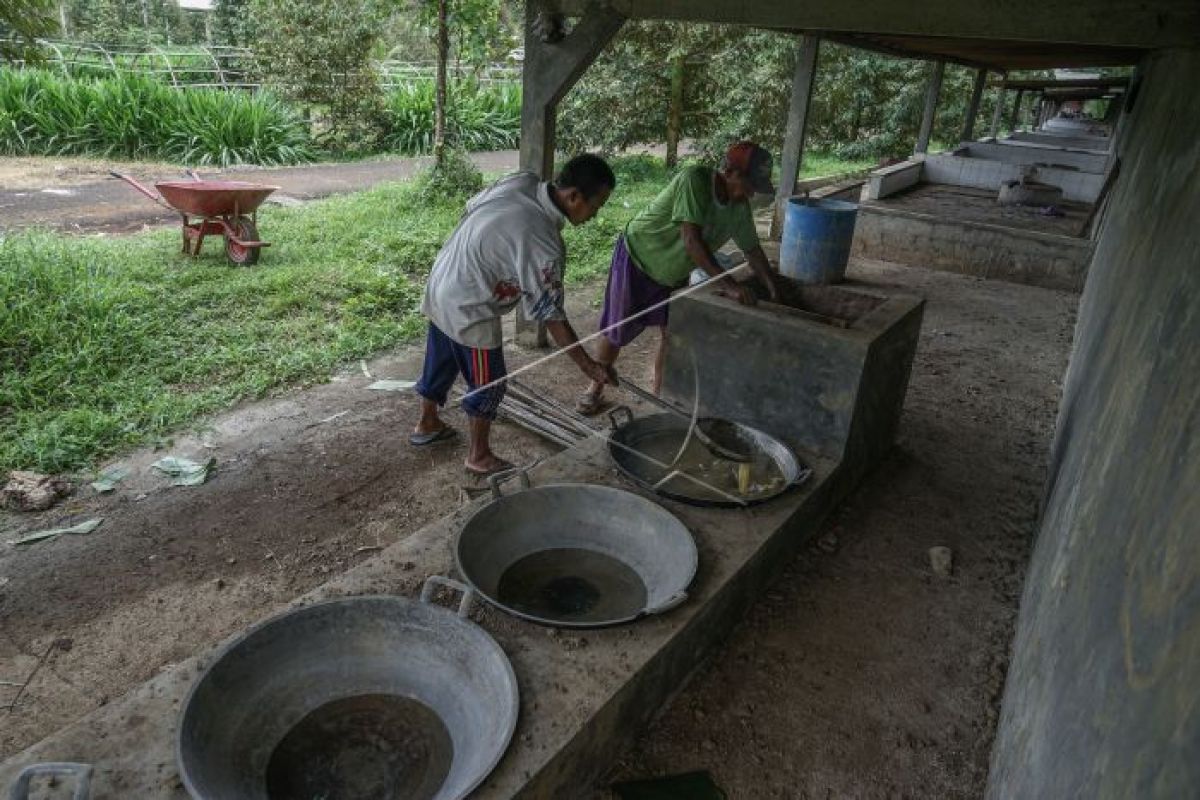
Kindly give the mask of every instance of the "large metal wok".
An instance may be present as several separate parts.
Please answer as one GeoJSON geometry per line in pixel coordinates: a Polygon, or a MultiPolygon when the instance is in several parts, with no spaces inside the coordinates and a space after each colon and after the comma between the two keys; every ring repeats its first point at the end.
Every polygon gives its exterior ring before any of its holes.
{"type": "Polygon", "coordinates": [[[505,751],[517,721],[518,690],[511,664],[496,642],[483,630],[465,619],[473,592],[456,582],[434,576],[425,583],[420,602],[397,597],[367,596],[334,600],[290,611],[255,628],[225,648],[194,686],[184,706],[177,745],[180,774],[190,794],[199,800],[312,800],[319,797],[342,800],[446,800],[464,797],[486,777],[505,751]],[[428,602],[435,582],[457,587],[465,593],[457,613],[428,602]]]}
{"type": "Polygon", "coordinates": [[[689,422],[674,414],[654,414],[635,418],[627,407],[619,407],[609,414],[612,425],[608,443],[609,452],[619,470],[638,485],[671,499],[697,506],[743,507],[768,501],[805,482],[813,473],[788,446],[766,433],[736,422],[722,421],[755,454],[751,463],[745,465],[716,458],[694,439],[689,442],[681,458],[677,459],[688,432],[689,422]],[[749,471],[751,491],[741,492],[738,479],[741,468],[749,471]]]}
{"type": "Polygon", "coordinates": [[[510,614],[544,625],[579,628],[615,625],[674,608],[686,599],[686,590],[695,575],[698,559],[695,543],[685,526],[665,509],[639,495],[599,485],[566,484],[531,487],[526,470],[492,478],[493,500],[474,514],[461,529],[454,550],[459,573],[485,599],[510,614]],[[501,493],[501,482],[516,475],[524,488],[508,495],[501,493]]]}

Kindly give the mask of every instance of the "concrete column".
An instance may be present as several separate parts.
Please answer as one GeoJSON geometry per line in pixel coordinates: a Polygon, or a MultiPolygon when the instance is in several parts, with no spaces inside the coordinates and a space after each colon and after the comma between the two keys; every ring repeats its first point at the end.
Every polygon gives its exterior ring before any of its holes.
{"type": "Polygon", "coordinates": [[[976,70],[972,93],[968,107],[960,140],[966,142],[973,140],[975,123],[978,113],[987,75],[987,71],[981,68],[976,70]]]}
{"type": "Polygon", "coordinates": [[[933,127],[936,108],[944,72],[944,62],[938,61],[933,64],[930,80],[927,89],[922,120],[914,152],[919,155],[927,153],[933,127]]]}
{"type": "Polygon", "coordinates": [[[991,123],[989,135],[992,139],[997,139],[999,132],[1002,114],[1004,109],[1007,92],[1003,87],[997,87],[996,94],[994,111],[991,123]]]}
{"type": "MultiPolygon", "coordinates": [[[[533,170],[547,180],[553,175],[557,104],[622,26],[625,18],[606,3],[591,3],[567,35],[565,21],[550,0],[526,0],[525,37],[525,54],[522,73],[523,96],[520,147],[520,165],[522,169],[533,170]]],[[[517,341],[524,346],[545,347],[548,342],[544,326],[526,320],[518,308],[516,320],[517,341]]]]}
{"type": "Polygon", "coordinates": [[[1010,119],[1009,129],[1016,132],[1020,123],[1020,111],[1024,93],[1024,89],[1017,89],[1010,119]]]}
{"type": "Polygon", "coordinates": [[[774,213],[770,233],[771,237],[776,238],[781,235],[783,219],[788,199],[792,196],[802,167],[807,120],[815,77],[820,40],[817,36],[803,35],[799,42],[784,142],[781,157],[781,168],[774,213]]]}

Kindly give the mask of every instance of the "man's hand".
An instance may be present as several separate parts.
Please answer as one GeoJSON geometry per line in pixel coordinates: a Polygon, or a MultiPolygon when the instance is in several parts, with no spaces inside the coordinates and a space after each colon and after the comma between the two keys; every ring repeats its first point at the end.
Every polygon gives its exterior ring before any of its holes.
{"type": "Polygon", "coordinates": [[[722,292],[726,296],[736,300],[743,305],[754,306],[757,302],[757,298],[753,291],[749,286],[739,283],[732,279],[728,279],[722,292]]]}
{"type": "Polygon", "coordinates": [[[609,365],[605,365],[589,357],[587,360],[579,365],[582,372],[590,379],[599,384],[618,385],[615,370],[609,365]]]}

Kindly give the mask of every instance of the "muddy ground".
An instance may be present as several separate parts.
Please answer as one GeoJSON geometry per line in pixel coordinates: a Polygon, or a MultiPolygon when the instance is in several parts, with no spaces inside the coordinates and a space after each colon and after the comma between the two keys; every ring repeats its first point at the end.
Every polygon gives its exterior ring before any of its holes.
{"type": "MultiPolygon", "coordinates": [[[[982,789],[1024,566],[1027,560],[1078,297],[1066,293],[875,263],[857,263],[850,275],[923,294],[929,301],[897,447],[756,606],[745,623],[614,769],[615,778],[709,769],[731,797],[977,797],[982,789]],[[927,550],[936,544],[954,550],[954,575],[943,579],[930,572],[927,550]]],[[[202,649],[459,504],[466,480],[461,470],[462,442],[415,452],[404,441],[417,406],[414,396],[367,391],[373,379],[416,377],[421,349],[409,347],[368,362],[369,379],[356,364],[325,384],[225,413],[161,452],[140,451],[123,460],[135,473],[110,497],[84,490],[43,515],[0,516],[0,542],[21,532],[97,516],[105,519],[98,531],[17,548],[0,545],[0,681],[22,682],[41,664],[14,711],[3,711],[14,690],[0,685],[0,757],[8,756],[139,683],[164,666],[202,649]],[[167,454],[217,458],[218,473],[201,488],[170,488],[147,465],[167,454]]],[[[552,450],[533,436],[501,425],[496,439],[501,454],[527,461],[552,450]]],[[[565,400],[580,386],[572,366],[560,364],[532,378],[565,400]]],[[[574,291],[573,312],[588,330],[594,325],[599,286],[574,291]]],[[[652,343],[644,336],[623,368],[644,379],[652,343]]],[[[464,417],[455,410],[446,419],[461,429],[464,417]]]]}

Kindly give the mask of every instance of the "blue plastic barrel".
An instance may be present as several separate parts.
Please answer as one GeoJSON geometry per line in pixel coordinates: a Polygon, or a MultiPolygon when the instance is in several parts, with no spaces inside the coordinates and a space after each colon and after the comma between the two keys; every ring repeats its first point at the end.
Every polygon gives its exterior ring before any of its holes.
{"type": "Polygon", "coordinates": [[[844,278],[854,233],[858,207],[855,203],[826,199],[809,199],[798,197],[789,199],[785,216],[779,263],[780,271],[785,275],[805,284],[827,284],[841,282],[844,278]]]}

